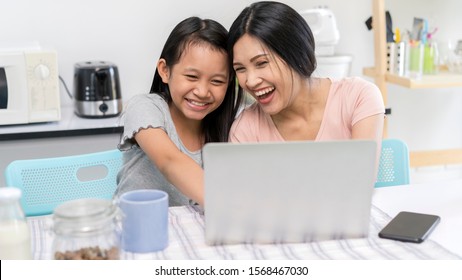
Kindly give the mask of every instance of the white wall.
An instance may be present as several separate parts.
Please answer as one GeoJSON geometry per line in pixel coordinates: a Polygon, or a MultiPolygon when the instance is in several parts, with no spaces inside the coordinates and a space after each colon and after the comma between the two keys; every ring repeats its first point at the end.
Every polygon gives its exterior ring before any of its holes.
{"type": "MultiPolygon", "coordinates": [[[[149,92],[155,64],[165,40],[174,25],[184,18],[193,15],[215,19],[228,28],[240,11],[252,1],[244,0],[199,0],[191,1],[169,0],[164,1],[152,0],[68,0],[64,1],[48,0],[0,0],[0,41],[39,41],[44,47],[54,47],[58,51],[59,73],[72,89],[73,67],[74,63],[87,60],[105,60],[113,62],[118,66],[121,78],[122,94],[125,100],[136,94],[149,92]]],[[[416,90],[412,91],[395,86],[389,85],[389,104],[393,109],[393,113],[389,118],[389,136],[404,139],[413,150],[462,147],[462,88],[416,90]]],[[[364,22],[372,13],[372,0],[292,0],[283,1],[299,11],[325,4],[332,9],[336,16],[341,38],[339,44],[336,48],[337,52],[353,55],[352,75],[362,75],[362,67],[373,66],[373,32],[367,30],[364,22]]],[[[462,3],[458,0],[414,0],[410,1],[388,0],[385,5],[392,15],[394,27],[398,27],[402,30],[411,28],[414,16],[429,18],[431,26],[438,25],[439,30],[435,37],[441,40],[454,39],[462,39],[461,19],[462,3]]],[[[62,87],[63,104],[72,104],[62,87]]],[[[460,176],[460,172],[451,170],[451,176],[460,176]]]]}
{"type": "MultiPolygon", "coordinates": [[[[154,72],[156,62],[166,39],[171,30],[180,20],[192,15],[211,18],[220,21],[227,29],[243,8],[253,1],[243,0],[197,0],[193,1],[175,0],[160,1],[156,0],[68,0],[64,1],[48,0],[0,0],[0,41],[39,41],[43,46],[55,48],[58,52],[59,72],[72,89],[73,69],[74,63],[87,60],[106,60],[114,63],[119,67],[123,98],[127,99],[135,94],[148,92],[154,72]]],[[[368,32],[364,24],[365,19],[371,14],[371,4],[369,0],[336,1],[316,0],[283,1],[298,10],[304,10],[319,5],[327,5],[333,9],[338,19],[341,38],[338,51],[354,54],[357,59],[353,66],[354,73],[360,74],[363,65],[372,65],[373,49],[371,44],[372,32],[368,32]],[[344,13],[348,5],[355,6],[355,20],[351,20],[351,15],[344,13]]],[[[70,103],[62,88],[63,101],[70,103]]]]}

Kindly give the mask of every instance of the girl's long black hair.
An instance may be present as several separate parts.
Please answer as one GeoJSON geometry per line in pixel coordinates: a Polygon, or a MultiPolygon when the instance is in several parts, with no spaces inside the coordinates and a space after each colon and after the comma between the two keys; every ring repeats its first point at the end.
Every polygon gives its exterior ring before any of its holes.
{"type": "MultiPolygon", "coordinates": [[[[227,44],[228,32],[222,25],[215,21],[210,19],[203,19],[196,17],[191,17],[182,21],[173,29],[166,42],[159,59],[165,59],[167,66],[171,69],[179,60],[185,49],[192,44],[209,44],[213,49],[227,53],[227,44]]],[[[229,70],[229,82],[225,97],[221,105],[202,120],[201,125],[205,143],[212,142],[224,142],[228,141],[229,131],[241,103],[242,95],[242,90],[236,86],[236,81],[231,59],[228,54],[229,70]]],[[[169,90],[168,84],[162,82],[158,69],[156,69],[151,88],[150,93],[162,96],[167,103],[171,105],[172,99],[169,90]]]]}

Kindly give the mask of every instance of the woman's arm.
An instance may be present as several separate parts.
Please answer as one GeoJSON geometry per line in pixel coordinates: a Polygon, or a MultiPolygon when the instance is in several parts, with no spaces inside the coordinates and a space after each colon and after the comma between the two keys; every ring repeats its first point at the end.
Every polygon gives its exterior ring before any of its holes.
{"type": "Polygon", "coordinates": [[[375,140],[379,143],[381,143],[383,134],[384,118],[384,114],[377,114],[365,118],[359,121],[353,126],[352,131],[352,139],[371,139],[375,140]]]}
{"type": "Polygon", "coordinates": [[[191,158],[179,150],[170,139],[163,129],[157,128],[147,128],[139,131],[135,136],[137,143],[150,159],[158,168],[167,180],[176,187],[185,195],[201,205],[203,205],[204,199],[204,181],[202,168],[191,158]]]}
{"type": "Polygon", "coordinates": [[[353,126],[352,131],[352,139],[368,139],[375,140],[377,144],[376,164],[377,170],[380,158],[381,152],[381,148],[383,133],[384,120],[385,116],[381,113],[382,114],[377,114],[366,118],[359,121],[353,126]]]}

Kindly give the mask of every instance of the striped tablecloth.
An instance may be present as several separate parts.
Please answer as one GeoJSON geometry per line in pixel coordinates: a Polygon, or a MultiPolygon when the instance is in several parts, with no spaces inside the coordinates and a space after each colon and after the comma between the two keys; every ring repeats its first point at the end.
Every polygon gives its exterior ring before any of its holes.
{"type": "MultiPolygon", "coordinates": [[[[408,243],[378,238],[378,232],[391,218],[385,213],[376,207],[372,206],[369,238],[336,240],[305,243],[269,244],[271,245],[253,244],[214,246],[206,245],[204,237],[205,224],[203,214],[194,207],[185,206],[183,207],[170,207],[169,212],[169,246],[164,250],[159,252],[143,254],[137,254],[125,252],[121,253],[121,259],[192,259],[196,260],[207,259],[222,259],[257,260],[274,259],[279,260],[284,259],[335,260],[368,259],[375,260],[390,259],[394,260],[403,259],[413,260],[418,259],[431,259],[435,260],[462,259],[462,257],[451,252],[437,243],[429,239],[420,244],[408,243]]],[[[53,233],[51,229],[51,216],[28,218],[32,236],[33,253],[34,259],[52,259],[51,247],[53,239],[53,233]]]]}

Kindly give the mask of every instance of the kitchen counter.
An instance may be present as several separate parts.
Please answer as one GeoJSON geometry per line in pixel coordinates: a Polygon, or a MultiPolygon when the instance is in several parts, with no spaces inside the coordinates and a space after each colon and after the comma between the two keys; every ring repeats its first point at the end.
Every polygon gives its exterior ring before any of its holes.
{"type": "Polygon", "coordinates": [[[0,141],[13,140],[35,139],[39,138],[60,137],[83,136],[89,135],[110,134],[118,133],[119,135],[123,130],[123,124],[120,116],[108,118],[81,118],[74,114],[73,107],[69,106],[67,107],[63,107],[61,111],[61,121],[54,122],[14,125],[0,126],[0,141]]]}

